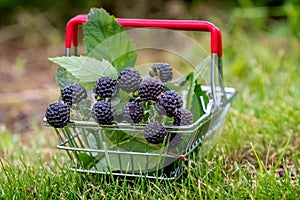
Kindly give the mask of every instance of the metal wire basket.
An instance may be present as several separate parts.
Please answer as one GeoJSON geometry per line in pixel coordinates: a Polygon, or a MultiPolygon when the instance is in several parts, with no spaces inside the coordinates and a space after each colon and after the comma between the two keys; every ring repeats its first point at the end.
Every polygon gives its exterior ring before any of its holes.
{"type": "MultiPolygon", "coordinates": [[[[183,126],[167,126],[168,136],[160,147],[147,142],[142,134],[146,124],[137,125],[133,125],[126,123],[117,123],[113,125],[109,125],[99,126],[95,121],[73,120],[65,128],[54,128],[60,140],[57,148],[65,150],[70,158],[71,162],[71,169],[75,171],[93,173],[108,174],[120,176],[153,178],[158,179],[174,179],[182,173],[182,166],[189,156],[195,149],[200,148],[204,140],[220,132],[225,116],[236,93],[235,88],[224,87],[223,83],[222,66],[222,42],[221,33],[217,27],[210,23],[205,21],[191,20],[160,20],[138,19],[123,19],[118,18],[117,20],[122,26],[143,28],[147,27],[179,30],[204,31],[210,33],[211,54],[210,73],[210,86],[202,86],[202,90],[206,92],[211,98],[205,110],[205,113],[191,125],[183,126]],[[137,147],[133,145],[135,141],[139,141],[145,145],[137,147]],[[180,143],[174,146],[171,140],[180,139],[180,143]]],[[[75,55],[77,55],[78,37],[78,25],[87,22],[87,15],[78,15],[69,21],[66,28],[66,56],[70,56],[71,43],[73,43],[75,55]]]]}

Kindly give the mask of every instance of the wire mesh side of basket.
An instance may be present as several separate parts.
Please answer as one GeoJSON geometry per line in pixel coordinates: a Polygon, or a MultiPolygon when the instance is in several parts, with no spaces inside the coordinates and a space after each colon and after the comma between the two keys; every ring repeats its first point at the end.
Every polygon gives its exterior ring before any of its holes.
{"type": "MultiPolygon", "coordinates": [[[[75,122],[64,128],[60,129],[55,129],[61,143],[57,147],[66,151],[71,160],[72,164],[71,169],[81,172],[107,174],[111,174],[119,176],[127,176],[138,177],[143,176],[147,178],[170,179],[174,179],[180,175],[182,166],[190,153],[198,147],[202,145],[203,140],[209,137],[218,131],[222,125],[226,114],[230,106],[229,100],[227,103],[219,107],[212,113],[203,116],[192,125],[184,127],[167,127],[170,136],[166,139],[163,145],[154,147],[143,138],[143,130],[144,126],[128,126],[124,125],[116,126],[101,127],[94,123],[80,122],[75,122]],[[119,136],[123,133],[128,136],[125,144],[121,142],[116,142],[118,138],[113,138],[119,136]],[[138,147],[138,152],[133,145],[135,140],[139,140],[144,144],[144,148],[138,147]],[[175,146],[171,145],[173,139],[181,140],[181,142],[175,146]],[[116,143],[112,142],[113,139],[116,143]]],[[[227,98],[230,100],[235,96],[235,90],[231,88],[225,88],[227,98]]]]}
{"type": "MultiPolygon", "coordinates": [[[[185,161],[188,154],[181,154],[182,152],[191,151],[191,147],[196,141],[199,142],[198,136],[202,135],[203,138],[210,121],[206,121],[193,132],[185,131],[187,132],[168,131],[175,137],[172,139],[180,139],[181,143],[177,146],[173,146],[169,136],[165,141],[165,145],[152,145],[142,138],[143,134],[142,130],[132,130],[135,136],[129,134],[125,145],[121,143],[117,143],[115,144],[111,142],[108,134],[115,133],[122,134],[123,129],[120,128],[117,132],[106,132],[107,130],[99,128],[73,126],[69,126],[62,129],[56,129],[57,134],[62,142],[58,146],[58,148],[66,150],[72,162],[72,169],[77,171],[93,173],[100,173],[104,174],[111,173],[115,175],[132,176],[145,176],[149,178],[161,177],[166,175],[171,176],[177,176],[179,172],[182,161],[185,161]],[[136,140],[140,140],[144,147],[139,146],[138,149],[134,146],[136,140]]],[[[125,130],[125,135],[127,131],[125,130]]]]}

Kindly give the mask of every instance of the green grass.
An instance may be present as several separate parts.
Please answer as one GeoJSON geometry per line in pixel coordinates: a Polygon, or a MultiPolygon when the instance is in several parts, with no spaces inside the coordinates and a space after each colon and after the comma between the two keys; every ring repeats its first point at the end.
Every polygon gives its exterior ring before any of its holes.
{"type": "Polygon", "coordinates": [[[300,163],[300,105],[299,101],[300,93],[299,39],[294,36],[294,28],[289,23],[282,20],[268,26],[268,30],[262,29],[257,30],[240,23],[233,23],[223,30],[224,44],[224,68],[226,85],[234,87],[238,90],[238,95],[226,117],[222,135],[210,153],[202,159],[195,155],[195,159],[191,160],[185,168],[184,174],[178,179],[174,181],[158,181],[141,178],[133,179],[124,179],[118,178],[111,180],[109,176],[83,174],[70,171],[67,166],[68,160],[66,154],[55,149],[54,131],[50,134],[48,129],[36,130],[31,136],[31,144],[22,144],[21,136],[13,135],[3,126],[0,130],[0,154],[1,158],[0,173],[0,195],[5,199],[300,199],[300,177],[299,173],[300,163]]]}

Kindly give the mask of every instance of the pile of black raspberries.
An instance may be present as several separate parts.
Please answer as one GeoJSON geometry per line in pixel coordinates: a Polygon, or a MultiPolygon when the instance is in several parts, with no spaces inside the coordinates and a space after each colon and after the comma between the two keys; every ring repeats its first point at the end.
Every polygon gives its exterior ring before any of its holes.
{"type": "MultiPolygon", "coordinates": [[[[164,83],[173,79],[173,74],[172,67],[166,63],[155,63],[152,67],[149,73],[150,77],[143,78],[137,70],[133,68],[127,68],[121,71],[117,79],[106,77],[99,78],[95,83],[93,93],[96,100],[91,109],[93,119],[100,125],[110,125],[116,122],[127,122],[133,124],[138,124],[143,120],[145,111],[142,105],[143,102],[151,102],[155,110],[159,116],[166,116],[172,118],[174,126],[178,126],[189,125],[193,123],[193,118],[192,114],[189,110],[182,108],[183,102],[180,96],[173,90],[166,90],[164,83]],[[115,108],[111,105],[111,99],[118,96],[119,90],[123,90],[129,94],[135,94],[134,98],[130,98],[123,108],[120,114],[116,114],[115,108]]],[[[75,104],[88,97],[86,90],[79,84],[71,84],[61,90],[61,101],[50,104],[47,108],[45,114],[48,124],[56,128],[62,128],[70,122],[70,110],[75,104]]],[[[162,143],[166,137],[170,137],[170,141],[173,141],[174,146],[181,138],[178,134],[169,136],[167,130],[162,123],[154,120],[149,122],[144,129],[144,137],[149,143],[156,144],[162,143]]]]}

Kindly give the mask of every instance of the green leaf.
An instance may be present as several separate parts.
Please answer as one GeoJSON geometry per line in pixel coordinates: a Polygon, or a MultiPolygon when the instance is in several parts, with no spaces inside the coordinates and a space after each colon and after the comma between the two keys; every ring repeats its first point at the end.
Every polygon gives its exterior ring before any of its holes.
{"type": "Polygon", "coordinates": [[[189,73],[186,77],[186,80],[189,84],[190,85],[187,97],[187,109],[191,111],[193,115],[193,121],[195,121],[204,114],[204,109],[200,99],[200,97],[203,97],[205,107],[209,101],[209,97],[207,96],[206,92],[202,90],[201,86],[197,81],[199,77],[207,67],[208,64],[209,66],[210,58],[211,57],[207,57],[196,67],[193,73],[189,73]]]}
{"type": "MultiPolygon", "coordinates": [[[[90,88],[92,87],[95,82],[96,81],[101,77],[105,77],[105,76],[113,78],[117,78],[118,74],[115,68],[107,61],[106,60],[100,61],[93,58],[82,56],[79,57],[75,56],[68,57],[66,56],[62,56],[64,57],[49,58],[49,60],[59,65],[65,69],[67,71],[71,73],[74,78],[79,80],[79,83],[83,84],[83,86],[90,88]]],[[[60,84],[65,84],[65,82],[72,81],[73,78],[69,78],[64,82],[60,84]]],[[[58,81],[62,81],[59,78],[58,81]]]]}
{"type": "Polygon", "coordinates": [[[111,103],[114,108],[115,108],[115,112],[117,113],[114,113],[118,115],[122,114],[124,106],[129,102],[130,97],[128,93],[122,90],[119,90],[117,95],[111,98],[111,103]]]}
{"type": "Polygon", "coordinates": [[[69,72],[64,68],[60,66],[57,68],[56,75],[56,82],[59,88],[62,89],[67,86],[71,84],[79,82],[80,81],[76,78],[69,72]]]}
{"type": "MultiPolygon", "coordinates": [[[[95,131],[91,130],[86,133],[86,142],[87,148],[100,149],[119,151],[134,152],[145,152],[158,153],[163,150],[163,145],[149,144],[143,136],[143,131],[131,131],[111,130],[107,130],[95,131]]],[[[90,167],[95,164],[99,171],[99,169],[110,167],[114,170],[131,170],[132,165],[128,169],[128,164],[132,164],[130,161],[131,159],[129,154],[125,154],[121,156],[116,154],[109,154],[109,163],[107,163],[107,158],[105,158],[103,153],[98,153],[94,152],[92,155],[94,159],[90,158],[87,154],[78,156],[79,161],[83,166],[91,168],[90,167]],[[121,159],[122,167],[119,165],[121,159]]],[[[139,165],[145,168],[146,166],[145,160],[147,156],[135,156],[134,169],[139,169],[139,165]]],[[[153,158],[154,159],[149,159],[147,165],[152,168],[156,166],[158,162],[157,157],[153,158]]]]}
{"type": "Polygon", "coordinates": [[[202,106],[201,102],[200,97],[203,97],[204,102],[204,106],[205,104],[206,106],[209,101],[209,98],[206,93],[207,92],[203,91],[200,84],[195,83],[194,92],[193,97],[192,95],[191,111],[193,115],[193,121],[195,121],[205,113],[204,108],[202,106]]]}
{"type": "MultiPolygon", "coordinates": [[[[108,166],[112,170],[121,170],[125,171],[130,170],[144,170],[154,168],[158,165],[160,160],[159,157],[149,156],[151,157],[144,156],[140,156],[134,155],[134,162],[131,162],[132,156],[128,154],[122,154],[121,156],[117,154],[109,154],[109,159],[104,157],[96,163],[96,169],[107,169],[108,166]]],[[[118,130],[116,133],[112,132],[113,136],[108,137],[109,141],[104,141],[102,142],[108,145],[105,145],[104,149],[109,150],[120,151],[125,152],[143,152],[160,153],[164,148],[159,145],[153,145],[149,144],[146,140],[139,137],[140,136],[134,137],[127,135],[126,140],[119,142],[123,139],[115,139],[114,136],[116,134],[120,135],[121,138],[125,132],[121,133],[118,130]],[[129,140],[128,136],[131,138],[129,140]]],[[[97,155],[96,157],[101,157],[97,155]]]]}
{"type": "Polygon", "coordinates": [[[187,109],[190,110],[192,109],[192,101],[194,93],[194,86],[195,82],[192,80],[194,80],[193,76],[194,78],[194,73],[190,73],[186,76],[186,80],[189,84],[189,88],[187,98],[187,109]]]}
{"type": "Polygon", "coordinates": [[[124,141],[128,140],[128,136],[124,131],[114,130],[103,130],[106,137],[105,137],[107,144],[111,144],[113,146],[119,146],[116,144],[122,143],[124,141]]]}
{"type": "Polygon", "coordinates": [[[194,97],[195,88],[197,84],[197,80],[198,78],[202,73],[205,69],[209,63],[210,59],[210,57],[207,57],[196,67],[193,73],[188,74],[186,78],[189,83],[190,83],[190,87],[187,98],[187,108],[190,110],[192,110],[192,102],[194,97]]]}
{"type": "Polygon", "coordinates": [[[72,105],[71,109],[75,111],[74,112],[72,118],[75,119],[80,120],[87,121],[91,120],[91,101],[87,99],[84,99],[77,103],[73,105],[72,105]]]}
{"type": "Polygon", "coordinates": [[[92,8],[88,15],[88,21],[83,25],[84,43],[86,47],[88,56],[101,60],[104,59],[112,63],[114,67],[116,67],[118,72],[122,71],[125,68],[134,66],[136,61],[137,55],[134,42],[130,40],[123,26],[119,24],[115,18],[107,13],[104,9],[100,9],[92,8]]]}
{"type": "Polygon", "coordinates": [[[92,156],[87,154],[88,153],[83,152],[81,153],[79,153],[78,156],[78,161],[80,164],[80,166],[86,169],[90,169],[94,163],[95,159],[96,158],[92,156]]]}

